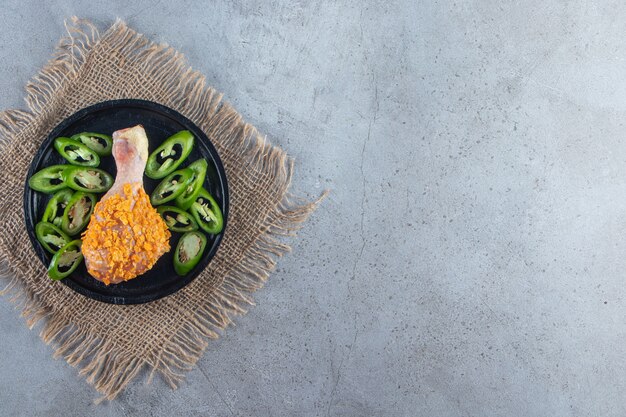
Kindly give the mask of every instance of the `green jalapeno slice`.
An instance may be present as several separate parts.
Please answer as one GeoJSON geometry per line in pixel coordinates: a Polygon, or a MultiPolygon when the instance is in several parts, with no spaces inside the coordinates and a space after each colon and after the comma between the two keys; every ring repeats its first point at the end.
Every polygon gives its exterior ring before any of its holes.
{"type": "Polygon", "coordinates": [[[69,201],[64,211],[62,218],[61,229],[69,235],[75,235],[82,231],[88,224],[96,203],[96,195],[79,191],[75,193],[69,201]]]}
{"type": "Polygon", "coordinates": [[[55,193],[50,200],[47,205],[42,218],[42,221],[51,223],[58,227],[61,227],[63,213],[74,192],[70,189],[65,188],[55,193]]]}
{"type": "Polygon", "coordinates": [[[62,176],[63,171],[67,168],[67,165],[52,165],[37,172],[28,181],[30,188],[36,191],[40,191],[46,193],[53,193],[67,187],[62,176]]]}
{"type": "Polygon", "coordinates": [[[217,234],[221,232],[223,228],[223,216],[220,207],[212,196],[203,188],[202,188],[198,196],[192,205],[190,211],[201,229],[210,234],[217,234]]]}
{"type": "Polygon", "coordinates": [[[95,193],[105,192],[110,189],[113,183],[113,179],[111,175],[101,169],[88,167],[69,166],[65,169],[62,174],[65,184],[74,190],[95,193]]]}
{"type": "Polygon", "coordinates": [[[89,148],[95,152],[100,156],[107,156],[111,155],[112,151],[112,137],[108,135],[98,133],[90,132],[83,132],[71,136],[71,140],[72,139],[79,141],[89,148]]]}
{"type": "Polygon", "coordinates": [[[68,243],[58,250],[52,259],[48,269],[48,276],[53,280],[60,280],[70,275],[78,266],[83,259],[81,248],[82,243],[81,240],[75,240],[68,243]]]}
{"type": "Polygon", "coordinates": [[[185,191],[188,184],[192,179],[195,172],[187,168],[181,170],[175,171],[162,180],[160,184],[157,186],[152,194],[150,199],[153,206],[159,205],[173,200],[185,191]]]}
{"type": "Polygon", "coordinates": [[[100,163],[100,157],[96,152],[80,142],[66,137],[59,137],[55,139],[54,144],[55,149],[71,164],[80,166],[97,167],[100,163]]]}
{"type": "Polygon", "coordinates": [[[185,232],[197,230],[198,226],[192,215],[174,206],[161,206],[157,208],[157,212],[161,215],[169,229],[175,232],[185,232]]]}
{"type": "Polygon", "coordinates": [[[174,268],[176,273],[181,276],[188,274],[198,263],[201,259],[207,243],[207,239],[205,235],[198,231],[191,231],[182,235],[177,245],[174,256],[174,268]]]}
{"type": "Polygon", "coordinates": [[[174,171],[189,155],[194,145],[194,135],[190,132],[186,130],[177,133],[167,139],[156,149],[152,152],[148,158],[146,166],[145,173],[148,177],[155,179],[160,179],[165,177],[174,171]]]}
{"type": "Polygon", "coordinates": [[[176,199],[176,205],[184,210],[188,210],[195,201],[203,186],[206,175],[208,164],[205,159],[201,159],[195,161],[187,167],[193,171],[193,177],[187,186],[184,192],[179,195],[176,199]]]}
{"type": "Polygon", "coordinates": [[[35,227],[35,234],[37,239],[41,244],[45,250],[53,254],[57,252],[70,241],[70,238],[59,228],[51,223],[41,221],[35,227]]]}

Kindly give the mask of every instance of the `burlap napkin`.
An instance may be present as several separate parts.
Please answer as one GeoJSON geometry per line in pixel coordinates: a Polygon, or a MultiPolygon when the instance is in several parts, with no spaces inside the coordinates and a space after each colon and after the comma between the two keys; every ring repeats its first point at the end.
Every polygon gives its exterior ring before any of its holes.
{"type": "Polygon", "coordinates": [[[295,200],[289,192],[293,163],[282,150],[267,143],[232,107],[221,100],[222,95],[206,85],[204,77],[187,65],[182,55],[168,46],[155,44],[118,21],[102,35],[87,21],[74,18],[67,26],[69,35],[61,40],[54,57],[26,87],[28,111],[8,110],[0,113],[0,171],[3,177],[3,187],[0,196],[0,261],[3,266],[2,275],[11,279],[5,292],[14,294],[13,300],[19,303],[30,327],[44,319],[41,338],[55,347],[55,356],[62,356],[108,399],[114,399],[144,368],[158,373],[174,388],[199,359],[210,340],[231,322],[233,314],[244,313],[243,306],[251,302],[250,293],[262,287],[275,266],[276,258],[290,248],[281,241],[283,236],[292,234],[315,208],[317,204],[295,200]],[[48,279],[44,267],[35,256],[25,229],[22,196],[28,167],[34,154],[46,136],[60,121],[82,108],[101,101],[122,98],[138,98],[158,102],[175,109],[192,120],[211,138],[221,157],[227,173],[231,199],[228,227],[218,253],[203,273],[189,285],[172,296],[144,305],[120,306],[97,302],[74,292],[66,286],[48,279]]]}

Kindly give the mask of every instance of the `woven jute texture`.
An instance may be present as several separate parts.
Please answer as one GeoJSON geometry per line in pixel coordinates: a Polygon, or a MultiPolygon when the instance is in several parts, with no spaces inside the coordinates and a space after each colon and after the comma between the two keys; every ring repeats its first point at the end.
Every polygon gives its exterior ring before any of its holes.
{"type": "Polygon", "coordinates": [[[166,45],[155,44],[119,21],[101,35],[89,21],[73,18],[66,25],[68,35],[61,39],[53,58],[27,86],[27,110],[8,110],[0,113],[0,170],[4,181],[0,201],[0,262],[7,286],[4,291],[20,306],[29,327],[42,322],[41,338],[54,346],[56,357],[63,357],[103,395],[99,399],[113,399],[143,370],[149,371],[149,378],[158,373],[174,388],[202,355],[210,339],[215,339],[236,314],[245,312],[244,307],[252,302],[250,294],[261,287],[274,269],[277,257],[289,250],[283,238],[294,233],[316,206],[317,202],[306,202],[296,198],[289,192],[293,163],[282,150],[270,144],[229,105],[221,101],[223,96],[207,85],[203,76],[189,67],[181,54],[166,45]],[[125,306],[110,305],[92,300],[47,277],[45,268],[36,257],[26,233],[22,201],[26,175],[31,159],[44,139],[59,122],[80,109],[98,102],[124,98],[136,98],[154,101],[175,109],[193,121],[211,138],[219,153],[226,169],[231,199],[228,227],[218,252],[207,268],[190,284],[173,295],[148,304],[125,306]]]}

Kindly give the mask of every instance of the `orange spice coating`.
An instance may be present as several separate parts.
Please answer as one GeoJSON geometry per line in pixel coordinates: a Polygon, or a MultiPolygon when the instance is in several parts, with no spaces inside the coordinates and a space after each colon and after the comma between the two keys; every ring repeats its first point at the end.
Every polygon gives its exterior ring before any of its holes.
{"type": "Polygon", "coordinates": [[[129,280],[149,270],[164,253],[170,250],[169,241],[171,234],[161,217],[150,203],[149,198],[140,184],[132,184],[126,183],[123,187],[124,196],[116,193],[97,203],[87,229],[83,234],[82,253],[93,260],[87,266],[90,274],[106,284],[115,283],[129,280]]]}

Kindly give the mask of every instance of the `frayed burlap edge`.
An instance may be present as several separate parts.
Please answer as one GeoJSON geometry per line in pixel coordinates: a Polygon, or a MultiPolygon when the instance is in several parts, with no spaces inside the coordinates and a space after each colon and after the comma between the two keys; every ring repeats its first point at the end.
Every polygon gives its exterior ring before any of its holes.
{"type": "MultiPolygon", "coordinates": [[[[181,329],[165,344],[161,355],[155,359],[134,357],[117,348],[115,341],[104,340],[73,324],[71,318],[44,305],[37,294],[24,286],[19,285],[14,259],[0,250],[0,275],[10,281],[1,294],[12,294],[11,300],[21,309],[30,329],[43,320],[42,339],[55,347],[54,357],[62,357],[71,365],[80,368],[80,374],[103,395],[98,401],[114,399],[144,368],[151,369],[150,378],[157,372],[174,388],[182,381],[185,372],[191,370],[207,347],[209,340],[219,337],[219,332],[231,324],[234,315],[246,313],[245,306],[254,304],[250,294],[262,287],[275,267],[277,259],[291,248],[280,240],[285,236],[293,236],[325,196],[326,192],[314,202],[305,202],[296,198],[289,192],[294,163],[281,149],[271,145],[231,107],[221,101],[222,96],[206,85],[204,77],[187,66],[182,55],[166,45],[155,45],[145,48],[150,42],[118,20],[103,36],[120,48],[144,48],[146,70],[160,72],[172,95],[177,94],[182,98],[173,107],[193,120],[211,136],[218,131],[227,139],[220,144],[222,148],[245,155],[251,167],[269,171],[279,178],[280,188],[272,191],[283,195],[282,201],[267,217],[261,234],[248,249],[235,268],[226,274],[221,285],[210,295],[202,307],[192,313],[181,329]]],[[[4,151],[16,134],[25,130],[34,119],[48,116],[48,112],[69,85],[68,81],[78,76],[92,48],[101,38],[95,26],[88,21],[73,17],[66,27],[68,35],[60,40],[53,58],[27,85],[26,101],[29,111],[9,110],[0,113],[0,152],[4,151]]]]}

